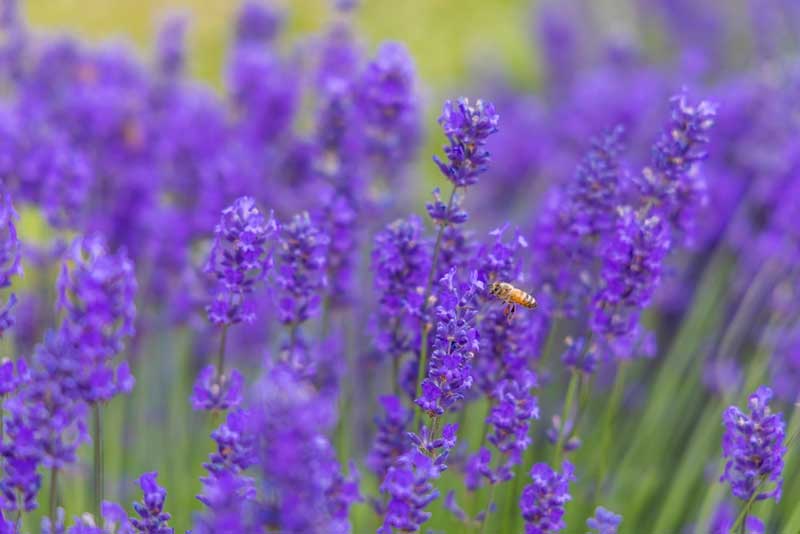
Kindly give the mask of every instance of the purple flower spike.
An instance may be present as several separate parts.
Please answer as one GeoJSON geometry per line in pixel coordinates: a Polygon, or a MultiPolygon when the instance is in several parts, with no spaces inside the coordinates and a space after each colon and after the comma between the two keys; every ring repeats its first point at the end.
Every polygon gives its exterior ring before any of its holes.
{"type": "Polygon", "coordinates": [[[622,521],[622,517],[602,507],[597,507],[594,517],[588,519],[586,523],[589,528],[596,530],[591,534],[617,534],[618,528],[622,521]]]}
{"type": "Polygon", "coordinates": [[[237,406],[241,403],[244,377],[237,369],[232,369],[229,373],[218,377],[214,365],[209,365],[201,371],[194,385],[191,399],[193,410],[224,411],[237,406]]]}
{"type": "Polygon", "coordinates": [[[604,260],[601,276],[606,285],[594,296],[591,324],[593,330],[602,335],[619,338],[632,337],[636,332],[641,312],[648,304],[661,279],[663,263],[670,247],[669,228],[659,215],[644,215],[628,207],[620,208],[616,231],[602,251],[604,260]]]}
{"type": "Polygon", "coordinates": [[[457,401],[463,398],[465,394],[472,386],[471,361],[479,348],[477,330],[474,324],[477,313],[475,298],[483,289],[483,284],[478,281],[474,272],[468,283],[460,284],[455,280],[454,268],[440,280],[439,304],[436,309],[437,323],[430,363],[427,377],[421,382],[422,396],[415,400],[416,404],[432,417],[440,416],[457,401]]]}
{"type": "Polygon", "coordinates": [[[374,326],[377,350],[381,358],[397,359],[419,347],[419,311],[423,306],[423,295],[431,260],[431,244],[424,234],[421,218],[414,216],[404,219],[399,219],[390,224],[376,236],[371,258],[374,272],[374,287],[378,297],[378,309],[374,326]]]}
{"type": "Polygon", "coordinates": [[[403,532],[416,532],[431,516],[430,512],[426,512],[425,508],[440,495],[434,487],[431,481],[439,477],[441,469],[431,458],[418,451],[413,451],[403,456],[389,470],[380,487],[381,493],[389,494],[389,500],[385,510],[384,524],[378,529],[377,534],[393,534],[394,529],[403,532]]]}
{"type": "Polygon", "coordinates": [[[277,232],[277,224],[273,218],[265,219],[251,197],[241,197],[223,211],[220,221],[216,226],[214,242],[204,270],[218,280],[218,286],[212,303],[207,306],[210,321],[215,324],[226,325],[242,322],[251,322],[256,318],[249,311],[250,307],[246,301],[246,296],[254,291],[255,285],[263,279],[271,265],[272,258],[268,240],[277,232]]]}
{"type": "Polygon", "coordinates": [[[456,101],[446,101],[439,122],[450,144],[443,148],[448,161],[444,162],[435,156],[434,160],[446,178],[458,188],[476,184],[480,175],[486,171],[490,154],[485,148],[486,141],[490,135],[498,131],[499,116],[491,103],[477,100],[473,106],[468,99],[462,98],[456,101]]]}
{"type": "Polygon", "coordinates": [[[413,62],[406,48],[401,43],[389,42],[381,45],[374,60],[367,65],[358,85],[358,102],[365,121],[366,152],[371,162],[375,165],[377,174],[391,179],[401,174],[413,159],[419,144],[421,126],[415,86],[415,75],[413,62]]]}
{"type": "Polygon", "coordinates": [[[671,103],[672,111],[670,119],[663,133],[652,149],[652,168],[647,168],[635,179],[638,192],[646,201],[658,206],[658,210],[673,228],[691,241],[690,231],[694,227],[699,209],[706,205],[708,201],[706,180],[692,169],[695,164],[707,158],[706,147],[709,142],[708,134],[715,122],[716,108],[714,104],[704,101],[696,105],[690,104],[686,95],[682,94],[673,97],[671,103]]]}
{"type": "Polygon", "coordinates": [[[266,42],[272,41],[277,35],[281,28],[282,22],[282,18],[280,13],[268,7],[265,3],[254,0],[248,0],[240,8],[236,22],[235,33],[236,45],[243,45],[247,44],[258,45],[262,45],[266,42]]]}
{"type": "Polygon", "coordinates": [[[171,516],[163,511],[167,491],[156,483],[157,472],[144,473],[140,478],[140,484],[143,494],[143,501],[133,503],[134,509],[140,518],[132,518],[131,522],[136,532],[144,534],[173,534],[174,530],[169,527],[167,523],[171,516]]]}
{"type": "Polygon", "coordinates": [[[376,423],[378,427],[378,431],[375,437],[372,449],[367,459],[367,465],[377,475],[379,479],[383,479],[388,469],[397,459],[408,451],[410,443],[405,431],[413,416],[411,411],[405,407],[398,397],[391,395],[387,395],[379,398],[385,412],[384,419],[376,418],[376,423]]]}
{"type": "Polygon", "coordinates": [[[728,459],[720,481],[729,482],[733,495],[744,501],[748,501],[757,491],[756,500],[774,499],[780,501],[782,485],[783,456],[787,452],[784,445],[785,425],[782,413],[772,413],[768,405],[773,396],[772,389],[761,385],[748,399],[749,414],[744,413],[736,406],[729,407],[722,416],[725,429],[722,442],[723,457],[728,459]],[[768,482],[774,483],[774,487],[768,491],[763,486],[768,482]]]}
{"type": "Polygon", "coordinates": [[[185,66],[185,37],[187,21],[184,17],[174,16],[166,20],[159,32],[158,39],[157,71],[166,81],[173,81],[179,79],[183,73],[185,66]]]}
{"type": "Polygon", "coordinates": [[[17,237],[15,221],[19,218],[12,205],[10,194],[4,190],[0,188],[0,288],[4,288],[11,285],[11,277],[22,275],[21,260],[21,244],[17,237]]]}
{"type": "MultiPolygon", "coordinates": [[[[0,288],[11,286],[11,277],[22,275],[21,258],[21,244],[17,237],[15,222],[18,217],[11,203],[11,198],[0,183],[0,288]]],[[[12,327],[14,322],[11,312],[17,301],[14,293],[10,294],[6,303],[0,310],[0,339],[6,331],[12,327]]]]}
{"type": "Polygon", "coordinates": [[[524,488],[519,504],[525,523],[525,534],[552,534],[562,530],[567,526],[563,520],[565,504],[571,500],[569,492],[569,482],[575,480],[573,465],[565,461],[562,467],[562,474],[557,473],[546,464],[540,463],[533,466],[531,470],[532,483],[524,488]]]}
{"type": "Polygon", "coordinates": [[[323,289],[327,287],[326,266],[326,255],[329,239],[311,220],[310,216],[306,212],[294,216],[290,223],[283,226],[280,237],[280,249],[278,256],[277,284],[279,288],[279,309],[280,319],[283,324],[299,324],[315,316],[319,311],[323,289]]]}
{"type": "Polygon", "coordinates": [[[66,339],[78,346],[80,351],[96,362],[102,362],[121,352],[123,339],[134,334],[134,323],[136,315],[135,298],[137,287],[133,265],[123,249],[114,254],[109,252],[103,239],[96,236],[75,240],[62,267],[57,284],[59,294],[57,309],[66,313],[61,328],[66,339]]]}

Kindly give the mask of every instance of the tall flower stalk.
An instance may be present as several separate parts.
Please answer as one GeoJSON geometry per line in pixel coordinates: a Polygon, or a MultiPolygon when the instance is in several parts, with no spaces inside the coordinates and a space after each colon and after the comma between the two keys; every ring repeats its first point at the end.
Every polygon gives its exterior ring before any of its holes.
{"type": "MultiPolygon", "coordinates": [[[[461,199],[459,191],[477,183],[479,176],[486,171],[490,155],[485,146],[490,135],[498,131],[499,116],[491,103],[477,100],[473,106],[466,97],[455,101],[446,101],[441,115],[438,120],[449,142],[444,151],[447,158],[446,162],[435,156],[434,161],[452,186],[447,203],[442,202],[438,189],[434,191],[434,202],[427,205],[428,213],[438,228],[432,255],[431,266],[423,294],[422,315],[424,319],[428,307],[444,235],[448,226],[463,224],[467,219],[467,214],[461,207],[461,199]]],[[[428,325],[423,325],[420,347],[416,385],[417,397],[422,393],[422,381],[427,371],[429,346],[428,342],[429,330],[428,325]]]]}

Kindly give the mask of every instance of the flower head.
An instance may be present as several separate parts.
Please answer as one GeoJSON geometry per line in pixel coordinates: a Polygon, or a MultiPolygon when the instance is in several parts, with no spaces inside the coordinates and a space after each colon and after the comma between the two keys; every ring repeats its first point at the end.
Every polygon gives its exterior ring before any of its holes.
{"type": "Polygon", "coordinates": [[[452,182],[454,186],[463,187],[476,184],[479,176],[486,171],[490,154],[485,148],[486,141],[490,135],[498,131],[499,116],[491,103],[478,100],[473,105],[466,97],[455,101],[446,101],[439,122],[450,144],[443,148],[448,161],[444,162],[435,156],[434,160],[446,178],[452,182]]]}
{"type": "Polygon", "coordinates": [[[137,286],[133,265],[124,250],[111,254],[102,238],[96,236],[75,239],[62,266],[58,282],[58,294],[57,309],[66,313],[61,328],[65,338],[79,347],[80,351],[97,363],[111,358],[122,350],[122,341],[133,334],[136,314],[135,297],[137,286]]]}
{"type": "Polygon", "coordinates": [[[754,496],[756,500],[774,499],[779,502],[781,496],[782,482],[783,458],[787,448],[784,446],[785,426],[782,413],[773,413],[768,406],[773,394],[771,389],[761,385],[748,399],[749,414],[744,413],[736,406],[729,407],[722,416],[725,429],[722,442],[723,457],[727,459],[724,472],[720,480],[729,482],[733,495],[746,502],[754,496]],[[767,492],[762,486],[768,482],[774,483],[774,487],[767,492]]]}
{"type": "Polygon", "coordinates": [[[532,483],[524,488],[519,504],[525,523],[525,534],[550,534],[558,532],[564,529],[566,525],[563,519],[565,504],[570,501],[569,486],[570,481],[575,480],[574,469],[570,463],[565,461],[560,474],[552,469],[546,464],[540,463],[533,466],[531,470],[532,483]]]}
{"type": "Polygon", "coordinates": [[[428,374],[421,384],[422,395],[415,400],[416,404],[432,416],[440,416],[456,402],[464,397],[472,384],[471,362],[479,347],[477,330],[474,323],[477,312],[475,304],[475,297],[483,288],[482,283],[477,280],[474,273],[468,282],[461,284],[456,281],[454,268],[440,280],[439,303],[436,308],[437,323],[428,374]]]}
{"type": "Polygon", "coordinates": [[[140,518],[132,518],[131,522],[136,532],[144,534],[173,534],[174,530],[169,527],[167,523],[171,516],[163,511],[164,504],[167,492],[164,488],[158,485],[156,481],[157,472],[149,472],[142,475],[139,480],[143,495],[142,501],[133,503],[134,509],[140,518]]]}
{"type": "Polygon", "coordinates": [[[385,413],[383,418],[376,418],[376,423],[378,430],[374,440],[372,448],[367,459],[367,464],[380,480],[384,477],[389,468],[397,459],[408,451],[411,443],[406,433],[407,427],[411,421],[413,415],[411,411],[404,406],[400,398],[393,395],[386,395],[379,398],[385,413]]]}
{"type": "Polygon", "coordinates": [[[416,77],[412,60],[407,50],[401,43],[388,42],[381,45],[376,56],[365,68],[358,84],[359,106],[364,119],[367,156],[378,174],[391,179],[401,173],[413,158],[420,139],[419,110],[415,86],[416,77]]]}
{"type": "Polygon", "coordinates": [[[326,267],[326,255],[329,239],[312,221],[308,213],[304,213],[294,216],[290,222],[282,227],[279,240],[277,283],[279,290],[278,304],[281,323],[287,324],[301,323],[315,316],[319,310],[322,294],[327,284],[326,267]]]}
{"type": "Polygon", "coordinates": [[[621,516],[610,511],[602,507],[597,507],[594,517],[588,519],[586,523],[588,527],[597,531],[592,534],[617,534],[617,530],[622,520],[621,516]]]}
{"type": "Polygon", "coordinates": [[[206,307],[212,323],[222,325],[233,324],[244,321],[251,322],[254,318],[245,297],[254,290],[255,285],[263,279],[271,265],[272,260],[269,240],[277,230],[277,224],[273,218],[266,219],[255,205],[254,199],[245,196],[238,199],[222,212],[221,218],[215,229],[214,241],[204,270],[217,280],[218,284],[212,303],[206,307]]]}

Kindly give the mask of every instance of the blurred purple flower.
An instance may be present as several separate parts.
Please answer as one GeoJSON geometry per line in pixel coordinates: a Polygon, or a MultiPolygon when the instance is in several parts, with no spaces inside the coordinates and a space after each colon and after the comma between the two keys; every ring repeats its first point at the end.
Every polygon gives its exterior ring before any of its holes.
{"type": "Polygon", "coordinates": [[[375,419],[378,430],[366,461],[367,465],[377,476],[379,480],[383,479],[390,466],[394,464],[397,459],[408,451],[411,443],[406,433],[413,416],[412,412],[404,406],[398,397],[391,395],[385,395],[378,398],[385,412],[385,417],[375,419]]]}
{"type": "Polygon", "coordinates": [[[589,528],[595,531],[593,534],[617,534],[618,528],[622,521],[622,517],[602,507],[597,507],[595,511],[595,516],[588,519],[586,523],[589,528]]]}

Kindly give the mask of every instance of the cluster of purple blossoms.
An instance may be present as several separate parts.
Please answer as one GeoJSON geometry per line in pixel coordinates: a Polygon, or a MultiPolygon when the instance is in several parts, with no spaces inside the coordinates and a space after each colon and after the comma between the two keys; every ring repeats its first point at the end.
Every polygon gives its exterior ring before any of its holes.
{"type": "Polygon", "coordinates": [[[335,416],[335,403],[305,379],[299,377],[293,369],[281,362],[270,368],[256,388],[252,414],[250,421],[255,453],[260,471],[258,478],[262,484],[261,493],[267,496],[262,513],[268,528],[299,532],[319,530],[334,533],[345,533],[349,528],[347,516],[350,505],[361,500],[355,480],[346,478],[342,473],[333,448],[326,435],[333,424],[335,416]]]}
{"type": "Polygon", "coordinates": [[[446,101],[439,122],[449,142],[443,149],[449,161],[445,162],[435,156],[434,160],[444,176],[456,187],[465,187],[476,184],[479,176],[486,172],[490,154],[484,147],[490,135],[498,131],[499,116],[491,103],[478,100],[472,106],[467,98],[455,101],[446,101]]]}
{"type": "Polygon", "coordinates": [[[435,223],[444,227],[463,224],[467,219],[467,213],[461,207],[462,198],[457,189],[476,184],[480,175],[486,172],[490,154],[485,147],[488,137],[498,131],[499,116],[495,111],[493,104],[478,100],[473,106],[466,97],[455,101],[446,101],[441,115],[438,120],[449,142],[444,148],[447,161],[434,157],[435,162],[442,173],[454,186],[447,202],[442,201],[438,188],[433,191],[434,201],[426,205],[429,216],[435,223]]]}
{"type": "Polygon", "coordinates": [[[209,322],[222,327],[220,346],[216,365],[208,365],[200,372],[194,386],[191,400],[194,410],[225,410],[240,404],[244,378],[236,368],[226,374],[224,369],[227,329],[230,325],[242,322],[253,322],[255,318],[252,300],[247,298],[265,278],[272,266],[271,238],[278,232],[277,224],[273,218],[265,219],[251,197],[240,197],[230,206],[223,210],[220,221],[215,228],[215,236],[204,271],[215,279],[217,285],[211,303],[206,306],[209,322]]]}
{"type": "Polygon", "coordinates": [[[58,292],[57,310],[64,313],[60,330],[65,339],[79,348],[88,360],[100,368],[122,350],[124,339],[134,334],[136,313],[135,298],[137,287],[133,264],[123,249],[112,255],[102,237],[77,238],[71,246],[63,263],[57,284],[58,292]]]}
{"type": "Polygon", "coordinates": [[[419,113],[415,85],[415,75],[413,63],[407,49],[401,43],[389,42],[382,45],[373,60],[367,65],[358,82],[358,103],[363,116],[365,135],[366,155],[376,174],[390,180],[396,179],[405,168],[418,147],[420,135],[419,113]]]}
{"type": "MultiPolygon", "coordinates": [[[[242,410],[234,410],[229,413],[225,422],[211,433],[211,437],[216,443],[216,450],[209,456],[209,460],[203,465],[210,475],[201,480],[206,487],[215,487],[215,480],[230,476],[238,477],[241,483],[238,495],[243,498],[252,498],[255,492],[254,483],[249,477],[240,474],[256,462],[256,458],[254,454],[254,439],[248,426],[249,413],[242,410]]],[[[212,506],[209,496],[200,494],[199,500],[208,506],[212,506]]]]}
{"type": "Polygon", "coordinates": [[[744,413],[736,406],[729,407],[723,414],[723,420],[725,431],[722,442],[723,457],[727,459],[724,472],[720,480],[729,482],[733,495],[744,501],[771,499],[780,500],[783,477],[784,456],[786,449],[784,444],[785,426],[782,413],[773,413],[769,406],[773,394],[770,388],[761,385],[748,399],[749,414],[744,413]],[[775,486],[768,492],[764,486],[770,482],[775,486]]]}
{"type": "Polygon", "coordinates": [[[664,261],[670,249],[669,227],[659,215],[643,214],[628,206],[620,208],[615,233],[603,248],[603,266],[600,274],[605,286],[594,296],[591,322],[592,330],[602,335],[622,338],[636,331],[641,311],[647,306],[660,280],[664,261]]]}
{"type": "MultiPolygon", "coordinates": [[[[419,349],[420,315],[424,305],[424,295],[426,280],[431,267],[431,246],[424,233],[421,218],[414,216],[404,219],[397,219],[376,235],[371,257],[372,265],[375,275],[373,284],[378,296],[378,308],[373,325],[377,358],[386,359],[399,368],[400,360],[404,355],[414,353],[419,349]]],[[[392,380],[400,380],[395,375],[392,380]]],[[[409,373],[416,372],[414,367],[409,373]]]]}
{"type": "Polygon", "coordinates": [[[677,233],[689,239],[699,210],[708,202],[706,182],[694,169],[696,163],[707,158],[706,146],[709,142],[708,133],[714,124],[716,113],[716,106],[706,101],[693,105],[688,102],[686,95],[682,94],[673,97],[671,119],[664,132],[652,148],[652,167],[644,169],[636,182],[637,192],[646,203],[656,203],[659,211],[677,233]]]}
{"type": "Polygon", "coordinates": [[[143,494],[143,498],[141,502],[135,502],[133,505],[135,511],[140,517],[129,520],[135,531],[144,534],[173,534],[174,530],[167,525],[171,515],[163,511],[166,497],[166,490],[158,485],[156,481],[157,472],[150,472],[142,475],[139,481],[143,494]]]}
{"type": "MultiPolygon", "coordinates": [[[[18,217],[12,205],[10,195],[3,186],[0,186],[0,289],[5,288],[11,285],[11,277],[22,275],[21,260],[21,246],[17,236],[15,222],[18,217]]],[[[0,338],[13,324],[11,311],[17,301],[14,293],[10,294],[6,303],[0,310],[0,338]]]]}
{"type": "Polygon", "coordinates": [[[201,370],[194,384],[191,399],[193,410],[216,411],[224,411],[237,406],[242,402],[242,393],[244,382],[244,377],[238,369],[234,368],[227,372],[221,372],[213,365],[208,365],[201,370]]]}
{"type": "Polygon", "coordinates": [[[571,500],[569,489],[569,483],[575,479],[573,466],[565,460],[560,474],[552,469],[546,464],[540,463],[533,466],[530,473],[533,482],[524,488],[520,500],[520,507],[525,523],[525,534],[550,534],[558,532],[564,529],[566,525],[563,519],[565,504],[571,500]]]}
{"type": "Polygon", "coordinates": [[[279,291],[278,302],[279,318],[283,324],[295,327],[317,315],[319,311],[323,292],[327,286],[326,265],[326,255],[329,238],[312,221],[307,212],[294,216],[288,224],[283,225],[280,232],[276,280],[279,291]]]}
{"type": "Polygon", "coordinates": [[[597,286],[597,269],[596,262],[601,244],[614,230],[616,223],[616,209],[623,202],[622,172],[618,159],[622,149],[622,128],[618,127],[591,140],[590,146],[578,165],[570,180],[550,194],[534,235],[535,273],[543,292],[541,296],[544,310],[552,314],[562,314],[570,317],[577,316],[587,305],[592,292],[597,286]]]}
{"type": "Polygon", "coordinates": [[[407,435],[407,429],[412,419],[413,413],[404,406],[400,398],[393,395],[383,395],[379,399],[385,413],[383,418],[376,418],[377,432],[366,463],[373,472],[382,480],[390,467],[394,464],[397,459],[409,450],[411,443],[407,435]]]}
{"type": "Polygon", "coordinates": [[[530,444],[529,427],[531,420],[539,418],[539,407],[536,397],[531,395],[531,390],[537,385],[534,373],[530,371],[522,372],[514,379],[507,379],[499,383],[496,388],[493,396],[495,403],[491,409],[486,421],[491,426],[492,430],[487,439],[502,453],[508,457],[509,463],[508,467],[519,464],[522,459],[522,454],[530,444]]]}
{"type": "Polygon", "coordinates": [[[479,348],[478,335],[475,323],[477,312],[475,300],[479,292],[483,290],[483,285],[473,273],[467,282],[459,283],[456,279],[456,273],[453,268],[440,282],[439,302],[436,307],[437,322],[431,357],[426,378],[422,382],[421,387],[422,395],[415,400],[416,404],[432,418],[440,417],[457,402],[463,398],[472,385],[471,363],[479,348]]]}
{"type": "Polygon", "coordinates": [[[595,516],[586,520],[587,527],[596,531],[591,534],[617,534],[619,526],[622,521],[622,517],[602,507],[598,507],[595,512],[595,516]]]}
{"type": "MultiPolygon", "coordinates": [[[[499,305],[495,297],[485,292],[480,297],[482,305],[487,308],[479,324],[480,348],[474,363],[474,376],[477,384],[486,395],[492,396],[495,388],[501,381],[523,375],[529,367],[529,361],[535,357],[535,345],[532,333],[535,329],[535,325],[526,314],[509,320],[503,306],[499,305]]],[[[475,255],[478,260],[476,268],[479,278],[487,289],[491,282],[498,281],[511,283],[521,287],[524,283],[521,257],[526,252],[527,242],[517,229],[510,240],[503,240],[508,228],[499,228],[489,233],[489,242],[480,246],[475,255]]]]}
{"type": "Polygon", "coordinates": [[[431,517],[431,513],[425,510],[429,504],[438,498],[439,492],[433,485],[432,481],[439,478],[443,469],[441,462],[417,450],[412,450],[398,459],[389,469],[380,487],[381,493],[388,494],[389,498],[385,508],[383,525],[377,530],[378,534],[393,534],[394,529],[403,532],[416,532],[431,517]]]}
{"type": "Polygon", "coordinates": [[[218,284],[211,303],[207,307],[208,317],[213,324],[225,326],[242,322],[252,322],[256,317],[246,298],[264,278],[270,269],[272,260],[269,240],[277,231],[277,224],[273,218],[266,219],[255,205],[255,200],[250,197],[241,197],[223,211],[221,218],[214,231],[214,241],[204,270],[215,278],[218,284]]]}

